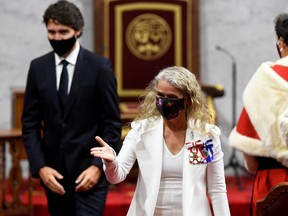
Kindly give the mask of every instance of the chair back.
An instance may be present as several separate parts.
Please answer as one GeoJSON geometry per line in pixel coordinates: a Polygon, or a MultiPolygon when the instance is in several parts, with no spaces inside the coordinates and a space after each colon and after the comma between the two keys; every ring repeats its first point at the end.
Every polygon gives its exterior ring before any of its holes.
{"type": "Polygon", "coordinates": [[[269,193],[267,195],[264,199],[257,201],[256,207],[257,209],[257,216],[282,216],[286,214],[288,215],[288,182],[281,182],[270,189],[269,193]]]}

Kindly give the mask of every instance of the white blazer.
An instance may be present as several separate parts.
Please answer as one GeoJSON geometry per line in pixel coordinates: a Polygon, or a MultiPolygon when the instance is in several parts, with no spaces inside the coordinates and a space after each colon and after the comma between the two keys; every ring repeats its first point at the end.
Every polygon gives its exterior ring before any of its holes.
{"type": "MultiPolygon", "coordinates": [[[[107,178],[112,184],[116,184],[124,180],[137,159],[139,167],[139,174],[136,189],[127,215],[132,216],[153,216],[157,200],[162,168],[163,151],[163,118],[154,121],[152,127],[147,126],[147,119],[132,123],[132,128],[126,136],[119,154],[114,162],[110,163],[104,162],[104,168],[107,178]]],[[[229,207],[227,198],[223,159],[223,152],[222,152],[219,138],[220,130],[217,126],[207,125],[207,135],[202,135],[196,130],[191,128],[187,128],[186,135],[186,143],[193,141],[200,140],[205,141],[212,138],[213,142],[214,159],[211,163],[203,164],[202,163],[195,165],[189,162],[189,150],[185,149],[183,164],[183,198],[183,216],[189,216],[193,215],[202,216],[210,216],[212,215],[208,199],[206,195],[206,188],[211,200],[215,216],[225,216],[230,215],[229,207]]]]}

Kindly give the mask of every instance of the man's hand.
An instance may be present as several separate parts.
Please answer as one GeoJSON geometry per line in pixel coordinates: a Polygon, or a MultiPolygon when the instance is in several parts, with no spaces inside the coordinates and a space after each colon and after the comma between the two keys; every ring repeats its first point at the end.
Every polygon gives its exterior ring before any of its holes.
{"type": "Polygon", "coordinates": [[[65,191],[63,187],[57,180],[58,179],[63,179],[63,176],[54,169],[50,167],[46,166],[44,167],[42,167],[39,171],[39,175],[43,183],[52,191],[56,193],[61,195],[65,194],[65,191]]]}
{"type": "Polygon", "coordinates": [[[100,178],[101,174],[101,169],[94,165],[92,165],[89,167],[80,174],[75,183],[78,184],[75,190],[77,192],[82,192],[87,191],[94,187],[98,182],[100,178]]]}

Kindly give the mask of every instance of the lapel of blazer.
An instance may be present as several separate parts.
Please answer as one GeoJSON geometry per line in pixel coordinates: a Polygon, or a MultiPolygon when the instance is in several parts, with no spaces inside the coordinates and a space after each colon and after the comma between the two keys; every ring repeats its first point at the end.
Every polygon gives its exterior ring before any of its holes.
{"type": "Polygon", "coordinates": [[[147,196],[147,200],[145,204],[145,208],[147,215],[151,215],[154,210],[157,200],[157,196],[159,188],[162,169],[161,171],[163,156],[163,120],[161,117],[161,120],[157,122],[155,127],[150,130],[143,133],[141,137],[143,141],[144,145],[144,149],[138,152],[138,162],[142,169],[142,174],[144,182],[148,192],[147,196]]]}
{"type": "Polygon", "coordinates": [[[43,65],[43,67],[48,75],[47,74],[48,80],[47,78],[48,85],[47,85],[49,89],[48,90],[48,91],[51,95],[52,100],[55,105],[56,109],[57,109],[58,113],[61,113],[59,101],[57,88],[56,81],[56,72],[55,61],[54,52],[50,52],[47,59],[47,65],[43,65]]]}
{"type": "MultiPolygon", "coordinates": [[[[189,160],[190,154],[189,150],[185,147],[183,165],[183,176],[182,183],[183,193],[182,197],[183,201],[183,215],[186,216],[191,215],[191,212],[197,212],[197,207],[192,204],[194,199],[201,199],[201,197],[195,197],[194,193],[195,189],[195,186],[199,187],[199,178],[203,179],[206,174],[206,170],[207,166],[206,164],[199,164],[197,165],[191,164],[189,160]]],[[[194,129],[192,129],[188,127],[186,131],[186,136],[185,143],[190,143],[200,139],[204,141],[205,137],[199,133],[194,129]]],[[[201,180],[203,185],[206,182],[201,180]]]]}
{"type": "Polygon", "coordinates": [[[79,95],[76,93],[80,90],[79,87],[79,81],[81,80],[81,76],[83,76],[83,73],[80,72],[84,70],[83,67],[85,66],[84,62],[85,60],[84,55],[84,51],[82,47],[80,47],[80,48],[76,63],[73,77],[69,94],[66,106],[65,105],[64,116],[63,118],[65,119],[69,113],[70,110],[77,95],[79,95]]]}

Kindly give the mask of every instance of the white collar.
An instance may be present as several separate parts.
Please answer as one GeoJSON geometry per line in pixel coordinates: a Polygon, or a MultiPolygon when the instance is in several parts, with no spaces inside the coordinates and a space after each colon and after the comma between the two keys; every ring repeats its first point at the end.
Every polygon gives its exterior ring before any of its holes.
{"type": "MultiPolygon", "coordinates": [[[[74,50],[64,59],[70,63],[68,64],[71,64],[75,66],[76,64],[77,59],[80,49],[80,45],[78,41],[76,41],[76,46],[74,50]]],[[[61,64],[59,63],[65,58],[60,57],[59,55],[54,52],[55,60],[55,64],[57,65],[61,64]]]]}
{"type": "Polygon", "coordinates": [[[276,62],[277,65],[286,66],[287,68],[288,64],[288,56],[284,56],[286,57],[281,58],[278,60],[276,62]]]}

